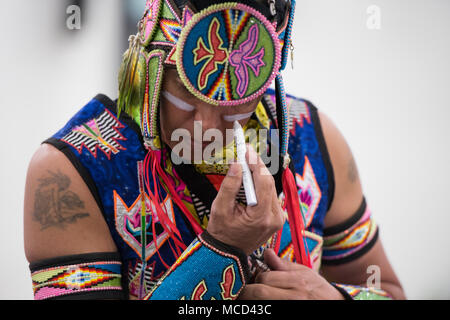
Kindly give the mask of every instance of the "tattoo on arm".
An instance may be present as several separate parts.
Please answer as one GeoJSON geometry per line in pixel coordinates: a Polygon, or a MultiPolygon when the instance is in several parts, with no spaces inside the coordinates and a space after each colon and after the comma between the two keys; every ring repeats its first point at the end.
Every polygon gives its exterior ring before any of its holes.
{"type": "Polygon", "coordinates": [[[49,170],[48,171],[49,174],[39,179],[39,185],[35,193],[35,199],[33,216],[34,220],[41,224],[41,230],[43,230],[53,226],[61,229],[65,229],[66,225],[75,223],[77,220],[90,216],[85,210],[84,203],[77,194],[69,190],[71,182],[70,178],[59,171],[55,173],[49,170]]]}
{"type": "Polygon", "coordinates": [[[358,177],[358,172],[356,163],[353,157],[352,156],[348,164],[348,179],[353,183],[357,181],[358,177]]]}

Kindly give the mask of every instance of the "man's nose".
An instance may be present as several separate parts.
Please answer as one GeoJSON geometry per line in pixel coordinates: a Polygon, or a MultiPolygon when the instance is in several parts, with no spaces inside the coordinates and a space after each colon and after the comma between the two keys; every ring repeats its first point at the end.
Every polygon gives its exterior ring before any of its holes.
{"type": "Polygon", "coordinates": [[[202,127],[203,131],[210,129],[220,129],[221,123],[221,119],[220,114],[217,109],[219,107],[213,106],[205,103],[201,103],[196,106],[196,109],[194,117],[194,121],[202,121],[202,127]]]}

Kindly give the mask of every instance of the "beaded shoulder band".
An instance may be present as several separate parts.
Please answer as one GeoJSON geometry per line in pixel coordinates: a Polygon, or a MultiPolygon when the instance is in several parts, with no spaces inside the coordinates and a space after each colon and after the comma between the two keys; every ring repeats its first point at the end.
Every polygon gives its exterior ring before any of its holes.
{"type": "Polygon", "coordinates": [[[121,262],[119,253],[91,253],[86,254],[67,256],[54,258],[30,264],[30,268],[33,286],[34,296],[35,300],[57,299],[62,300],[73,299],[77,300],[92,299],[124,299],[121,283],[121,262]]]}
{"type": "Polygon", "coordinates": [[[324,229],[324,243],[322,259],[322,263],[325,265],[336,265],[350,262],[360,257],[372,248],[378,237],[378,229],[377,225],[373,219],[369,208],[364,198],[359,208],[355,214],[347,221],[337,226],[330,228],[324,229]]]}

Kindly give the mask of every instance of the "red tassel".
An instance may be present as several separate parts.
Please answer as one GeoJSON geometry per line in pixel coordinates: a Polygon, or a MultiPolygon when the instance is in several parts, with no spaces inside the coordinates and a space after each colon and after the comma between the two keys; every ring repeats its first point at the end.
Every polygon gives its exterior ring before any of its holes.
{"type": "Polygon", "coordinates": [[[292,241],[294,249],[294,255],[297,262],[311,268],[312,266],[308,250],[303,237],[304,228],[305,229],[301,212],[299,199],[295,179],[290,169],[287,168],[283,171],[282,180],[283,191],[285,196],[285,204],[287,208],[288,215],[291,231],[292,241]]]}
{"type": "MultiPolygon", "coordinates": [[[[178,252],[180,252],[176,257],[177,258],[181,254],[180,248],[185,251],[186,245],[181,240],[181,235],[175,224],[169,218],[165,207],[161,206],[163,202],[159,191],[156,174],[153,174],[153,183],[154,191],[150,188],[149,171],[150,169],[152,173],[155,173],[155,169],[158,165],[157,157],[151,152],[148,152],[144,160],[144,183],[149,197],[154,206],[155,212],[163,228],[168,235],[174,242],[178,252]]],[[[170,268],[170,267],[161,256],[159,250],[157,243],[157,239],[155,231],[155,219],[152,219],[152,224],[153,240],[155,244],[156,251],[162,263],[166,268],[170,268]]]]}
{"type": "MultiPolygon", "coordinates": [[[[173,200],[181,210],[188,220],[197,235],[202,234],[203,230],[199,223],[195,219],[190,211],[188,210],[173,186],[169,178],[164,170],[160,165],[161,157],[161,151],[149,150],[146,158],[147,161],[151,162],[151,168],[152,170],[155,189],[157,192],[158,186],[157,179],[158,175],[161,178],[168,189],[168,192],[173,200]]],[[[173,225],[178,232],[176,228],[169,219],[169,225],[173,225]]],[[[147,189],[149,188],[147,185],[147,189]]]]}

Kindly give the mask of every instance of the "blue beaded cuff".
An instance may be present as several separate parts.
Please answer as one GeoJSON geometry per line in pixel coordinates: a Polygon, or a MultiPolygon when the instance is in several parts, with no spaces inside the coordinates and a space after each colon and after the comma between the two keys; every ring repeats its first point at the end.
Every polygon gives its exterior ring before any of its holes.
{"type": "Polygon", "coordinates": [[[249,270],[247,260],[247,256],[240,250],[225,244],[215,239],[205,231],[194,240],[160,280],[152,291],[143,300],[232,300],[236,299],[243,288],[248,281],[249,277],[249,270]]]}

